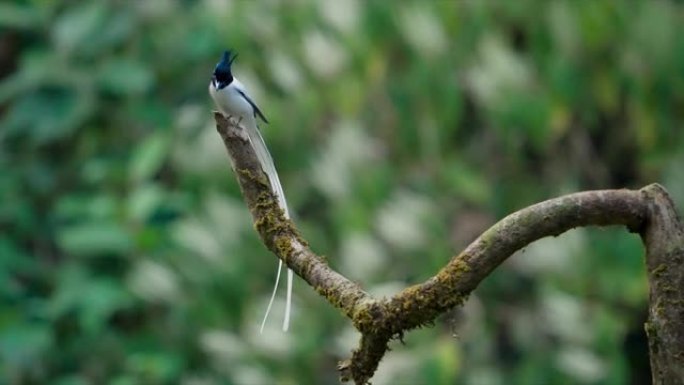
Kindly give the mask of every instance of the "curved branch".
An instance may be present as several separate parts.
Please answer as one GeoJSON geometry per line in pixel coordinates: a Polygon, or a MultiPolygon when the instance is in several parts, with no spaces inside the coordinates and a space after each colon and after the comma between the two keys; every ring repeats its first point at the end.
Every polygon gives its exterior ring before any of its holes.
{"type": "Polygon", "coordinates": [[[525,208],[502,219],[481,235],[461,253],[455,257],[433,277],[421,284],[406,289],[391,299],[388,308],[393,314],[401,314],[393,332],[415,328],[431,321],[439,314],[463,302],[466,296],[495,268],[516,251],[539,239],[549,236],[557,236],[564,232],[577,227],[594,225],[602,226],[611,225],[624,225],[633,230],[637,230],[645,217],[645,206],[638,191],[622,190],[606,190],[577,193],[545,201],[525,208]],[[407,319],[406,313],[416,315],[407,319]]]}
{"type": "Polygon", "coordinates": [[[462,303],[484,278],[513,253],[540,238],[557,235],[579,226],[625,225],[631,232],[640,232],[647,249],[647,263],[651,288],[651,312],[647,326],[652,360],[658,358],[662,366],[654,365],[654,383],[684,384],[684,248],[684,232],[665,190],[656,184],[640,190],[610,190],[576,193],[536,204],[509,215],[486,231],[435,275],[423,283],[409,287],[389,299],[374,299],[360,287],[329,267],[323,258],[312,252],[291,221],[285,218],[251,147],[239,127],[219,113],[214,113],[217,127],[232,160],[244,198],[254,219],[255,226],[265,245],[334,306],[343,311],[362,335],[358,348],[353,351],[350,359],[341,362],[338,367],[342,381],[352,380],[357,384],[365,384],[373,375],[391,340],[402,336],[404,332],[431,323],[440,314],[462,303]]]}
{"type": "Polygon", "coordinates": [[[625,225],[632,231],[637,231],[643,223],[646,215],[646,206],[639,191],[621,190],[606,190],[577,193],[539,203],[507,216],[485,232],[461,253],[455,257],[433,277],[421,284],[409,287],[381,304],[375,303],[367,318],[356,325],[362,333],[382,337],[373,345],[363,344],[354,352],[350,364],[352,376],[358,384],[367,381],[373,373],[367,367],[355,368],[354,363],[373,362],[373,358],[383,355],[391,338],[402,335],[405,331],[429,324],[440,314],[462,303],[484,278],[495,268],[516,251],[541,238],[548,236],[556,236],[575,227],[594,225],[625,225]]]}

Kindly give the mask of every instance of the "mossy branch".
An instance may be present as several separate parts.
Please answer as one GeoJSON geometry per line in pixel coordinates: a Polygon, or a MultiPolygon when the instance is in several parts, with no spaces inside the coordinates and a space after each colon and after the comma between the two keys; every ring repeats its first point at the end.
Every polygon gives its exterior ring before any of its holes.
{"type": "Polygon", "coordinates": [[[215,113],[217,128],[232,160],[244,198],[254,219],[255,226],[265,245],[334,306],[342,311],[362,334],[359,347],[353,351],[350,359],[341,362],[338,367],[342,381],[352,380],[357,384],[367,384],[387,350],[389,341],[414,328],[431,324],[438,315],[462,303],[484,278],[513,253],[540,238],[558,235],[575,227],[592,226],[625,225],[631,232],[640,232],[647,251],[646,256],[650,286],[650,316],[647,326],[654,380],[658,384],[684,384],[684,233],[672,203],[664,189],[658,185],[650,185],[641,190],[611,190],[582,192],[553,199],[530,206],[506,217],[485,232],[462,252],[454,257],[435,276],[420,284],[412,286],[388,299],[373,298],[360,287],[329,267],[325,261],[310,250],[291,221],[285,218],[269,188],[268,182],[251,147],[238,127],[219,113],[215,113]]]}
{"type": "Polygon", "coordinates": [[[243,130],[219,112],[215,112],[214,116],[217,124],[217,129],[227,149],[243,195],[253,219],[256,229],[267,248],[286,263],[288,267],[348,317],[352,317],[365,302],[371,300],[371,296],[364,292],[360,286],[330,268],[325,259],[312,252],[295,227],[291,220],[285,218],[276,198],[271,191],[267,176],[262,171],[258,159],[243,130]]]}

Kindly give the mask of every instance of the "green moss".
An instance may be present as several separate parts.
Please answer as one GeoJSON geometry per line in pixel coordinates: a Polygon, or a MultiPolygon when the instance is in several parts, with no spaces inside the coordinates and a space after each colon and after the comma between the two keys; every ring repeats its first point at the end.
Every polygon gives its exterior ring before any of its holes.
{"type": "MultiPolygon", "coordinates": [[[[354,381],[362,382],[371,377],[379,361],[386,352],[388,340],[397,338],[401,340],[404,332],[413,329],[432,325],[435,318],[447,309],[461,304],[467,296],[459,292],[458,285],[464,274],[470,271],[470,265],[459,256],[445,267],[434,279],[422,284],[409,287],[405,289],[399,294],[389,300],[372,301],[357,305],[351,317],[354,325],[363,335],[360,349],[354,351],[352,359],[348,364],[352,365],[349,371],[354,381]]],[[[322,293],[327,297],[329,293],[322,293]]]]}
{"type": "Polygon", "coordinates": [[[392,319],[396,319],[397,323],[390,328],[394,331],[407,330],[428,325],[433,321],[435,317],[447,309],[461,304],[468,296],[459,292],[457,285],[461,280],[462,276],[470,270],[468,264],[459,256],[438,273],[434,282],[411,286],[403,291],[400,296],[390,302],[387,312],[392,319]]]}
{"type": "Polygon", "coordinates": [[[289,258],[294,254],[294,249],[291,242],[287,238],[283,237],[278,237],[275,241],[275,253],[282,258],[284,262],[287,262],[289,258]]]}
{"type": "Polygon", "coordinates": [[[363,333],[372,333],[378,330],[378,325],[375,325],[376,321],[375,317],[371,313],[371,308],[373,304],[368,304],[362,305],[356,307],[354,312],[352,316],[352,321],[354,325],[357,329],[363,333]]]}
{"type": "Polygon", "coordinates": [[[449,282],[458,282],[461,276],[465,273],[469,272],[471,269],[467,262],[464,259],[463,253],[453,260],[444,268],[437,274],[436,278],[440,283],[445,284],[449,282]]]}
{"type": "Polygon", "coordinates": [[[266,186],[270,189],[270,185],[266,176],[262,171],[256,174],[251,171],[252,170],[242,168],[235,171],[240,179],[246,179],[260,184],[266,186]]]}
{"type": "Polygon", "coordinates": [[[660,291],[667,294],[668,295],[675,295],[677,292],[677,288],[672,286],[672,284],[668,283],[669,284],[660,285],[659,291],[660,291]]]}
{"type": "Polygon", "coordinates": [[[665,264],[661,264],[651,271],[652,275],[659,277],[663,272],[667,270],[667,266],[665,264]]]}
{"type": "Polygon", "coordinates": [[[351,319],[356,328],[360,330],[358,324],[366,325],[366,322],[358,320],[365,318],[366,314],[364,306],[358,304],[361,294],[351,296],[336,287],[330,287],[331,285],[322,286],[317,284],[314,288],[318,294],[324,297],[331,304],[336,308],[341,310],[345,316],[351,319]],[[349,312],[354,311],[354,314],[349,312]]]}
{"type": "Polygon", "coordinates": [[[254,227],[266,240],[278,234],[288,232],[297,236],[289,221],[284,217],[284,213],[273,195],[269,192],[261,192],[249,210],[255,215],[254,227]]]}
{"type": "Polygon", "coordinates": [[[657,343],[657,328],[649,321],[644,324],[644,329],[651,344],[652,343],[657,343]]]}

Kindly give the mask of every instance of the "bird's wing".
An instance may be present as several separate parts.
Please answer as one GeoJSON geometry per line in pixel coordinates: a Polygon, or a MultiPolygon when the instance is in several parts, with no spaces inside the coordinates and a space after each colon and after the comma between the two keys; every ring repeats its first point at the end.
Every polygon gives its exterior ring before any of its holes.
{"type": "Polygon", "coordinates": [[[265,123],[269,122],[253,100],[249,97],[244,87],[240,81],[234,78],[233,83],[237,91],[252,107],[254,112],[254,116],[261,118],[265,123]]]}
{"type": "Polygon", "coordinates": [[[261,134],[256,124],[256,119],[247,119],[244,123],[252,145],[263,170],[267,176],[271,185],[273,192],[276,197],[281,208],[284,212],[286,217],[289,218],[289,213],[284,193],[273,160],[261,134]]]}
{"type": "Polygon", "coordinates": [[[255,117],[257,116],[262,119],[265,123],[268,123],[268,121],[256,104],[249,97],[245,92],[239,89],[238,90],[238,91],[242,97],[244,97],[247,102],[251,105],[254,111],[255,117]]]}

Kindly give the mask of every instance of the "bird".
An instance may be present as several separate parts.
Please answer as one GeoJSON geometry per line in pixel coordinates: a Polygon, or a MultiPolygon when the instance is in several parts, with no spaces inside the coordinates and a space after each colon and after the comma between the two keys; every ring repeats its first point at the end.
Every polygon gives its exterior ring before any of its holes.
{"type": "MultiPolygon", "coordinates": [[[[243,126],[246,131],[249,141],[260,163],[262,169],[268,178],[273,193],[276,197],[279,205],[286,218],[290,218],[286,200],[274,163],[258,127],[257,117],[268,125],[268,121],[262,112],[248,93],[245,87],[233,74],[232,65],[237,56],[232,49],[223,52],[221,59],[215,66],[209,86],[209,93],[219,111],[225,116],[236,118],[239,126],[243,126]]],[[[294,275],[292,270],[287,268],[287,277],[286,308],[282,328],[284,332],[288,331],[289,327],[292,297],[292,291],[294,275]]],[[[279,283],[283,265],[283,261],[279,260],[276,278],[272,293],[260,328],[262,334],[272,307],[279,283]]]]}

